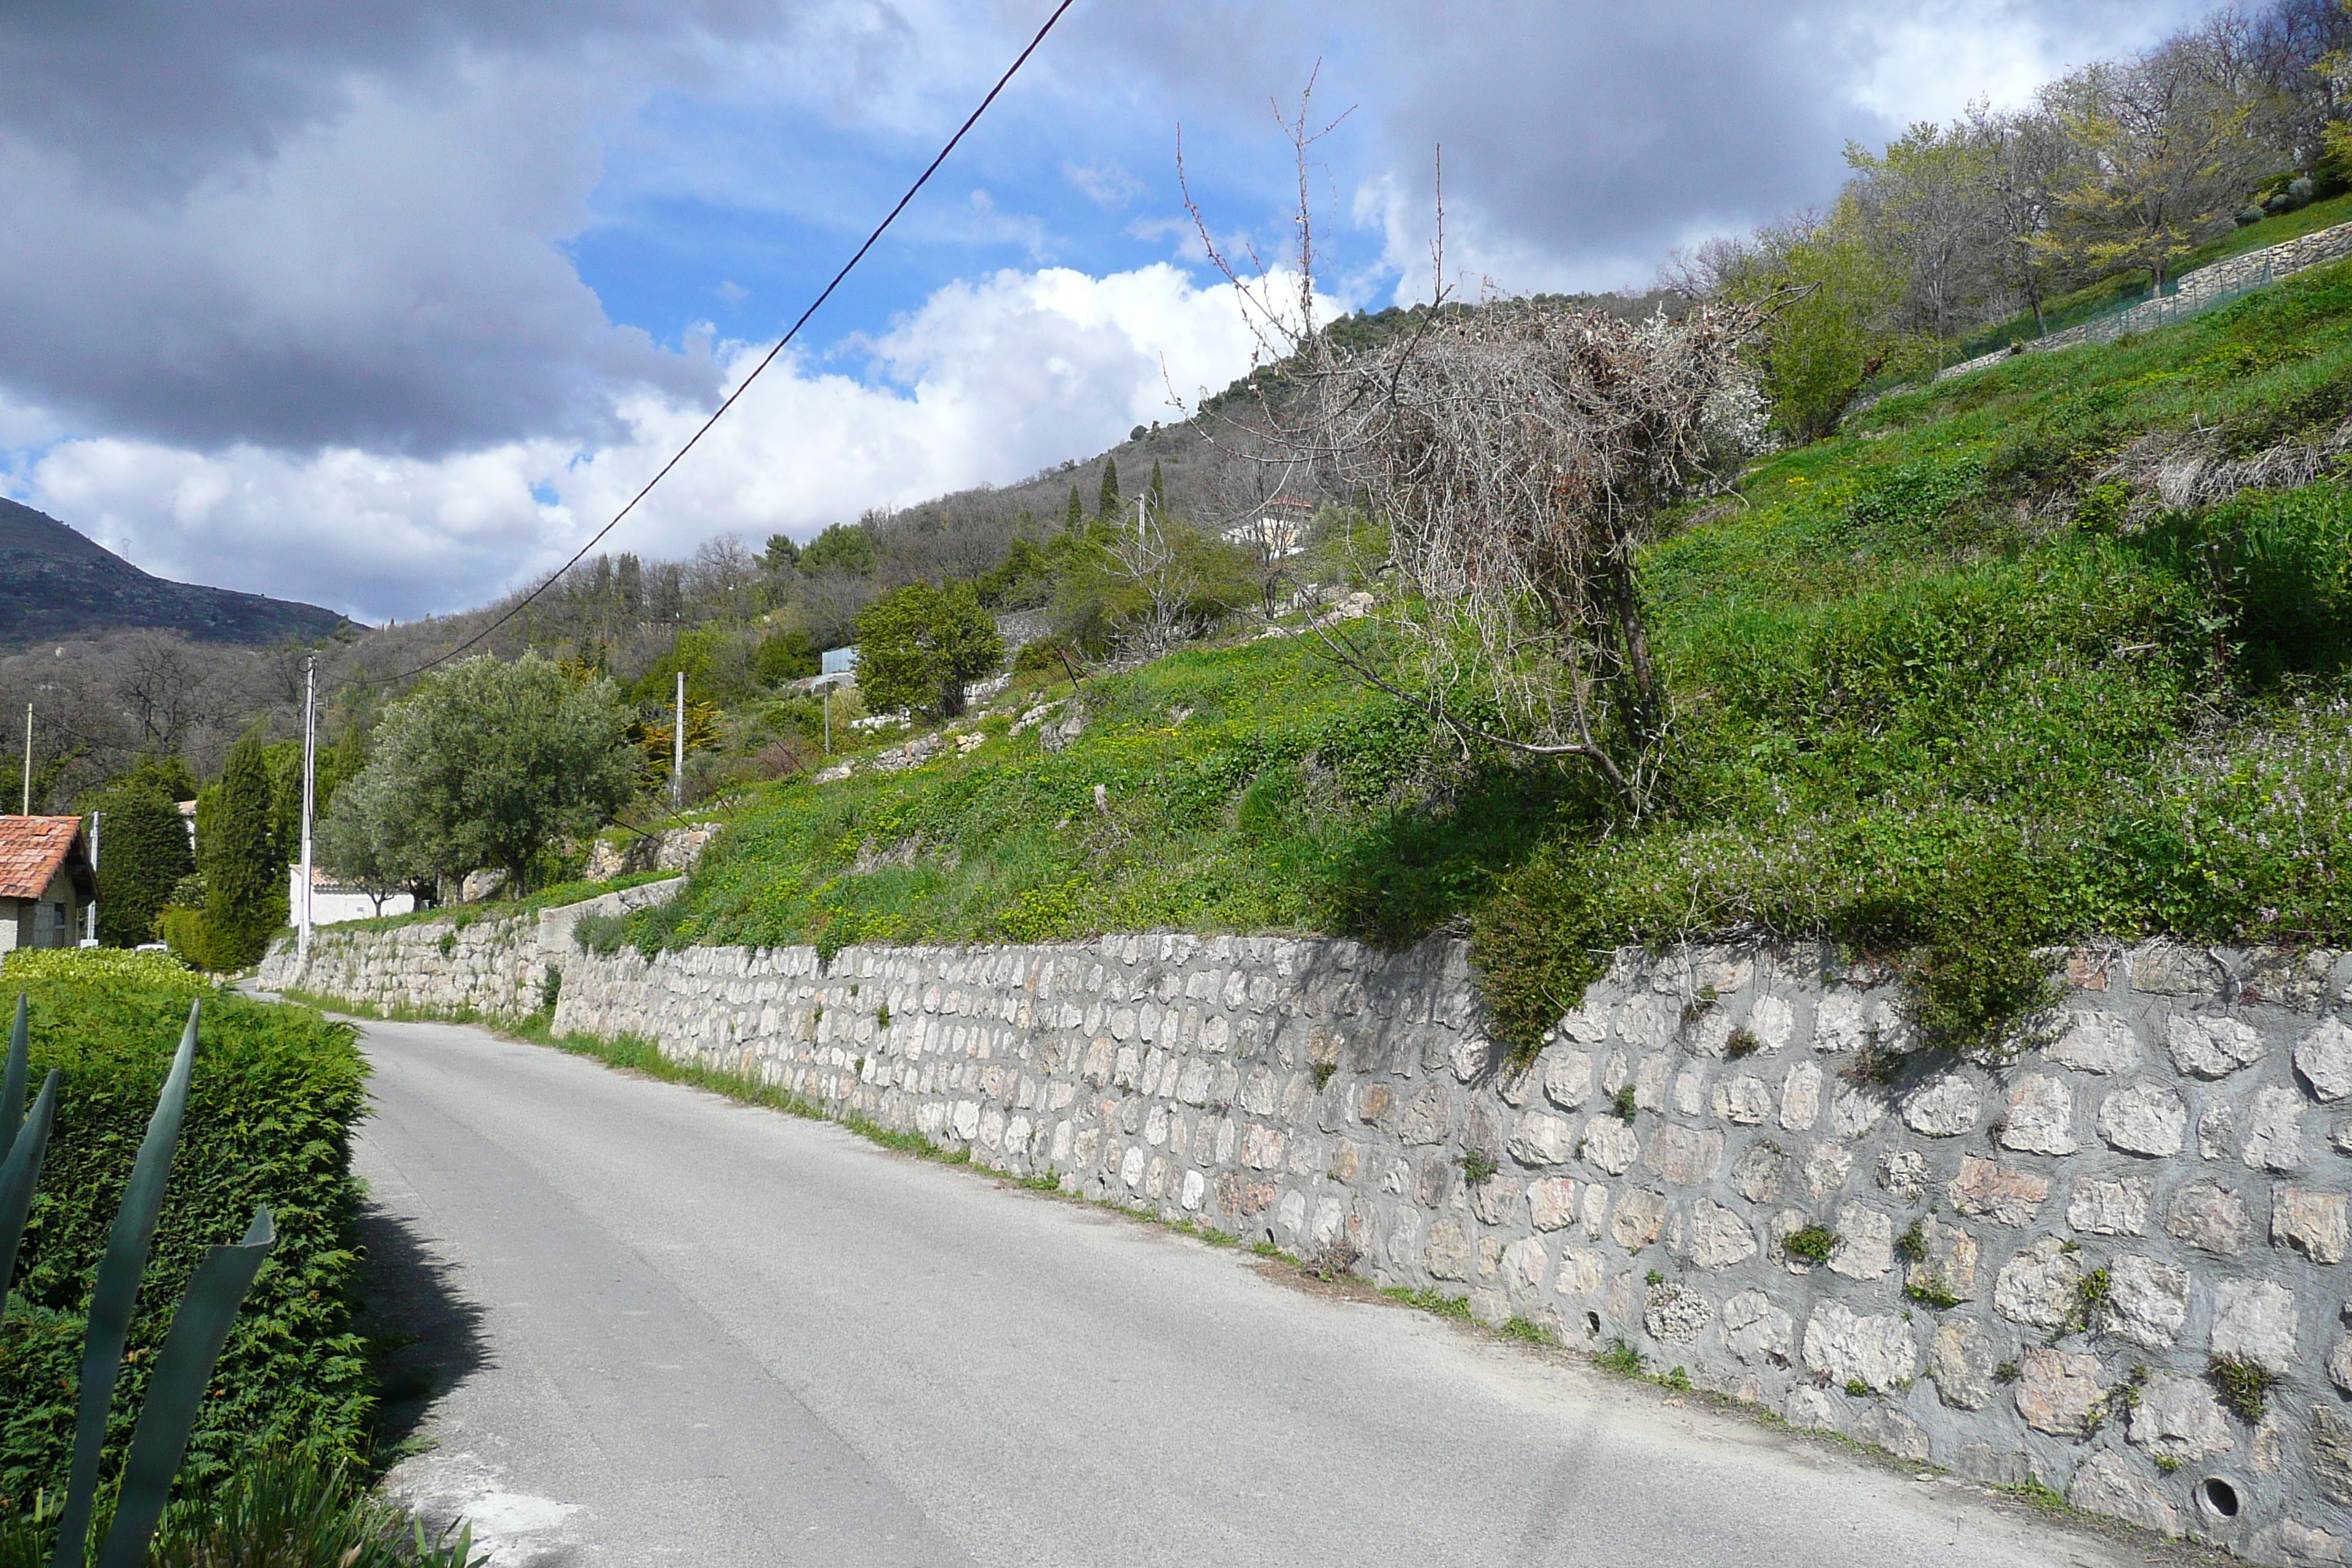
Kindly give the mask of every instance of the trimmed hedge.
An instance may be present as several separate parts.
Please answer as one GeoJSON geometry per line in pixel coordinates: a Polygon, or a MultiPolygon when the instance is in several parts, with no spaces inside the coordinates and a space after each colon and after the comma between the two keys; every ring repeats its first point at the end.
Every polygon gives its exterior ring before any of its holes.
{"type": "Polygon", "coordinates": [[[187,1452],[182,1489],[222,1476],[239,1459],[272,1444],[308,1446],[328,1461],[362,1459],[373,1394],[362,1342],[352,1332],[357,1186],[349,1170],[350,1127],[364,1111],[364,1068],[352,1028],[298,1007],[259,1003],[217,989],[159,954],[71,951],[11,953],[0,969],[0,1005],[11,1012],[20,989],[30,996],[34,1082],[51,1066],[62,1069],[58,1119],[0,1331],[0,1516],[27,1509],[37,1489],[60,1489],[68,1466],[84,1311],[106,1237],[192,999],[205,1002],[191,1097],[130,1340],[110,1436],[110,1468],[126,1447],[174,1305],[209,1246],[236,1238],[259,1204],[273,1207],[279,1238],[230,1335],[187,1452]]]}

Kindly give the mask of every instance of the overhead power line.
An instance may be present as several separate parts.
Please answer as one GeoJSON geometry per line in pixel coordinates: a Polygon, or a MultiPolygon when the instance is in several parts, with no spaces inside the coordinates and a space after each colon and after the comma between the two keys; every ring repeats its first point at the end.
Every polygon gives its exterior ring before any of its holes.
{"type": "Polygon", "coordinates": [[[398,675],[377,678],[344,677],[340,685],[396,685],[449,661],[483,641],[538,598],[603,542],[707,435],[778,356],[878,241],[1041,46],[1076,0],[1062,0],[977,106],[847,261],[746,377],[611,520],[563,564],[487,626],[446,652],[398,675]]]}

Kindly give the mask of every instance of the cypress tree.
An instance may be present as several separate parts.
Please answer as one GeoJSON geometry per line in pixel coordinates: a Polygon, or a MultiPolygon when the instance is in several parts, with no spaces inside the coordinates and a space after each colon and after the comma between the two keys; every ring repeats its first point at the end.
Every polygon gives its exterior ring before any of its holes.
{"type": "Polygon", "coordinates": [[[249,733],[231,748],[200,834],[197,855],[206,885],[205,921],[215,954],[240,968],[257,960],[286,917],[285,862],[272,831],[272,789],[267,750],[257,734],[249,733]]]}
{"type": "Polygon", "coordinates": [[[1150,511],[1155,516],[1165,516],[1164,490],[1164,482],[1160,464],[1156,458],[1152,465],[1147,493],[1150,511]]]}
{"type": "Polygon", "coordinates": [[[154,920],[178,883],[194,869],[186,825],[171,797],[151,782],[133,779],[99,797],[94,808],[103,814],[99,838],[99,936],[107,946],[130,947],[155,940],[154,920]]]}
{"type": "Polygon", "coordinates": [[[1121,510],[1121,499],[1115,459],[1107,459],[1097,503],[1097,520],[1115,522],[1121,510]]]}
{"type": "Polygon", "coordinates": [[[1082,502],[1078,487],[1074,484],[1071,488],[1065,521],[1066,531],[1073,534],[1080,533],[1086,525],[1082,502]]]}

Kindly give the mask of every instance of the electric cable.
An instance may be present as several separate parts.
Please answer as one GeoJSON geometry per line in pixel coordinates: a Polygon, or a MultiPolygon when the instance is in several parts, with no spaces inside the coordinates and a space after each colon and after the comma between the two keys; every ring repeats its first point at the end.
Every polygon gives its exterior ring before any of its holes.
{"type": "Polygon", "coordinates": [[[699,442],[780,354],[889,228],[1031,58],[1076,0],[1061,0],[1035,35],[859,247],[745,378],[614,517],[559,568],[494,620],[445,653],[397,675],[370,678],[352,676],[338,679],[336,686],[394,686],[453,659],[486,639],[536,600],[604,541],[699,442]]]}

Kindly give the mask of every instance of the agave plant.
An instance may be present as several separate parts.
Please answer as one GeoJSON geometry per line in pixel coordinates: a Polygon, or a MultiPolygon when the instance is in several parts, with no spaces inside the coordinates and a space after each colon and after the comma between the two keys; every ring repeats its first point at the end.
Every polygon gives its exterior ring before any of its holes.
{"type": "MultiPolygon", "coordinates": [[[[136,1158],[131,1180],[108,1237],[88,1312],[72,1459],[49,1568],[83,1568],[99,1489],[100,1456],[139,1286],[149,1255],[186,1103],[201,1013],[201,1000],[192,1004],[186,1026],[136,1158]]],[[[176,1309],[134,1430],[109,1526],[96,1553],[96,1568],[138,1568],[166,1505],[206,1387],[230,1327],[276,1237],[271,1212],[259,1207],[241,1242],[210,1247],[176,1309]]],[[[29,1062],[27,999],[20,992],[0,1083],[0,1289],[12,1275],[58,1106],[58,1073],[49,1071],[28,1116],[23,1112],[29,1062]]]]}

